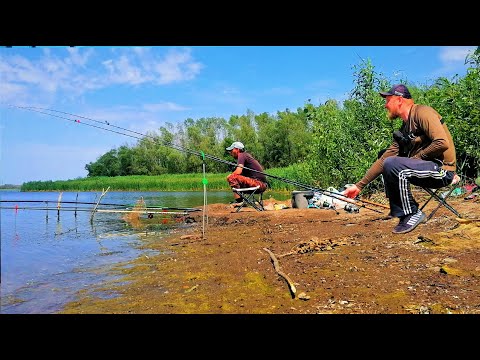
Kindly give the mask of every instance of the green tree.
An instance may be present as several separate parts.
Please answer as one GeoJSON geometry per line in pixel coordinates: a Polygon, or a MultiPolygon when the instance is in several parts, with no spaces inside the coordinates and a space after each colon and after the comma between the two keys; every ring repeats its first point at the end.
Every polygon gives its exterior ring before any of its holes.
{"type": "Polygon", "coordinates": [[[133,152],[127,145],[123,145],[118,149],[117,154],[118,159],[120,167],[119,170],[119,175],[122,176],[133,175],[133,160],[134,162],[133,156],[133,152]]]}
{"type": "Polygon", "coordinates": [[[477,47],[476,51],[468,55],[465,60],[465,64],[470,64],[465,77],[461,78],[456,74],[451,81],[444,77],[438,78],[432,86],[424,88],[423,99],[427,104],[435,108],[442,116],[449,128],[455,143],[457,158],[457,168],[458,172],[473,178],[480,176],[480,137],[478,136],[480,128],[480,49],[477,47]]]}

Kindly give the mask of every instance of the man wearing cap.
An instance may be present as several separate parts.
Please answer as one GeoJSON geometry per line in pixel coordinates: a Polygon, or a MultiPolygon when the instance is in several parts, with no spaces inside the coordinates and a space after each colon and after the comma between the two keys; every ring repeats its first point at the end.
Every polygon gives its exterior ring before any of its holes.
{"type": "MultiPolygon", "coordinates": [[[[230,146],[225,149],[237,160],[237,167],[231,174],[227,176],[227,180],[231,188],[246,188],[260,186],[258,192],[260,193],[265,191],[267,187],[267,180],[263,168],[260,164],[250,153],[246,152],[243,143],[239,142],[233,142],[230,146]]],[[[237,193],[233,192],[235,200],[234,208],[242,205],[242,200],[237,193]]]]}
{"type": "Polygon", "coordinates": [[[456,166],[456,156],[455,147],[450,133],[440,114],[430,106],[415,104],[407,87],[402,84],[396,84],[387,92],[379,92],[386,101],[385,106],[388,112],[388,118],[392,120],[400,118],[404,121],[399,131],[394,131],[394,141],[379,157],[372,165],[360,181],[344,190],[343,194],[350,198],[355,198],[363,188],[382,173],[385,185],[385,191],[390,203],[390,215],[400,219],[398,225],[393,229],[393,233],[406,233],[414,229],[427,217],[419,208],[411,193],[410,184],[433,189],[440,188],[451,184],[455,176],[456,166]]]}

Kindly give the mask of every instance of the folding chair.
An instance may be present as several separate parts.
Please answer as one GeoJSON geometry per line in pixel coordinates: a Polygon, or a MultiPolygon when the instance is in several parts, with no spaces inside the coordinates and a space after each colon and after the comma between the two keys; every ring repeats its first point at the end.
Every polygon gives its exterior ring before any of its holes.
{"type": "Polygon", "coordinates": [[[459,187],[460,177],[456,174],[451,184],[445,187],[440,188],[433,190],[429,188],[421,187],[425,191],[430,194],[429,199],[421,206],[420,211],[434,198],[439,202],[438,206],[427,216],[425,222],[431,219],[433,216],[441,206],[445,207],[457,216],[457,217],[462,218],[461,214],[450,205],[446,202],[447,198],[451,195],[453,191],[459,187]],[[439,191],[448,189],[446,194],[444,196],[440,196],[439,191]]]}
{"type": "Polygon", "coordinates": [[[232,190],[242,198],[243,204],[237,207],[236,212],[239,212],[247,203],[258,211],[264,211],[263,202],[263,191],[259,192],[260,186],[244,188],[232,188],[232,190]]]}

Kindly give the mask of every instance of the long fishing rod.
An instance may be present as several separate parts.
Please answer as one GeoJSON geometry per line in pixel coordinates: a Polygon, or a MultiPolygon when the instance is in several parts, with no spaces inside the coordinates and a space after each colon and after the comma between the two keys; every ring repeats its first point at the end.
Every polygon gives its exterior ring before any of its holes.
{"type": "MultiPolygon", "coordinates": [[[[157,138],[148,134],[144,134],[111,124],[107,121],[101,121],[86,117],[70,113],[57,110],[35,107],[24,107],[12,105],[8,105],[13,107],[43,114],[74,122],[80,124],[127,136],[141,140],[146,137],[152,138],[153,140],[161,145],[169,147],[195,155],[207,158],[211,160],[230,165],[237,166],[237,164],[199,151],[196,151],[182,147],[166,141],[161,141],[157,138]],[[80,121],[78,118],[113,127],[120,130],[132,133],[137,135],[132,135],[122,132],[109,129],[99,126],[80,121]],[[73,119],[63,116],[53,114],[44,111],[54,112],[74,117],[78,119],[73,119]]],[[[350,199],[345,197],[340,194],[321,188],[315,187],[292,180],[269,174],[255,169],[245,167],[243,168],[290,184],[296,186],[316,192],[326,193],[329,196],[338,200],[356,204],[361,201],[364,204],[360,206],[371,210],[379,212],[378,210],[367,207],[364,202],[362,199],[350,199]]]]}
{"type": "MultiPolygon", "coordinates": [[[[166,215],[173,214],[189,215],[189,211],[167,211],[158,209],[142,208],[136,210],[134,209],[130,210],[126,209],[100,209],[96,208],[95,212],[104,213],[133,213],[148,214],[146,213],[155,214],[168,214],[166,215]]],[[[0,206],[0,209],[25,210],[44,210],[59,211],[92,212],[92,209],[82,208],[66,207],[59,209],[55,207],[33,207],[23,206],[19,207],[7,206],[0,206]]]]}
{"type": "MultiPolygon", "coordinates": [[[[49,202],[57,204],[72,204],[93,205],[97,205],[97,202],[85,202],[67,201],[45,200],[0,200],[0,203],[49,203],[49,202]]],[[[168,207],[151,205],[146,207],[147,209],[164,210],[177,210],[190,211],[192,212],[197,211],[201,211],[201,209],[197,208],[168,207]]],[[[130,209],[136,206],[135,205],[127,204],[119,204],[103,203],[99,203],[98,206],[115,206],[119,209],[130,209]]]]}
{"type": "MultiPolygon", "coordinates": [[[[12,105],[8,105],[17,108],[27,110],[51,116],[70,121],[80,124],[100,129],[111,132],[130,137],[141,140],[146,137],[151,138],[157,142],[160,140],[151,135],[138,132],[131,130],[118,126],[111,124],[107,121],[101,121],[86,117],[75,114],[70,113],[57,110],[37,107],[24,107],[12,105]],[[105,125],[124,131],[134,134],[139,135],[139,136],[132,135],[117,131],[105,128],[100,126],[87,123],[81,121],[78,119],[83,119],[104,125],[105,125]],[[73,119],[63,116],[56,115],[44,111],[49,111],[67,115],[75,117],[77,119],[73,119]]],[[[162,145],[173,148],[177,150],[187,152],[199,156],[201,155],[201,152],[196,151],[180,147],[180,146],[162,140],[162,145]]]]}
{"type": "MultiPolygon", "coordinates": [[[[98,204],[95,202],[85,202],[67,201],[47,200],[0,200],[0,203],[6,202],[25,203],[49,203],[47,202],[66,204],[82,204],[91,205],[98,204]]],[[[118,204],[104,203],[99,203],[99,205],[112,206],[124,207],[125,206],[133,206],[131,205],[118,204]]]]}

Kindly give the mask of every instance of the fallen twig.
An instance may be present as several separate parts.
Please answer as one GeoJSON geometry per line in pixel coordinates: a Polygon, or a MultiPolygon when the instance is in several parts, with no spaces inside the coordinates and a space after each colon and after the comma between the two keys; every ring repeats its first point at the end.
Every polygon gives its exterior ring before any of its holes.
{"type": "Polygon", "coordinates": [[[268,249],[267,248],[263,248],[270,256],[270,257],[273,262],[274,268],[276,272],[286,280],[290,291],[293,299],[294,297],[295,299],[296,289],[291,279],[284,273],[280,270],[280,267],[277,259],[273,253],[268,249]]]}
{"type": "Polygon", "coordinates": [[[459,223],[464,224],[466,224],[474,222],[476,222],[480,221],[480,219],[468,219],[458,218],[456,219],[459,223]]]}

